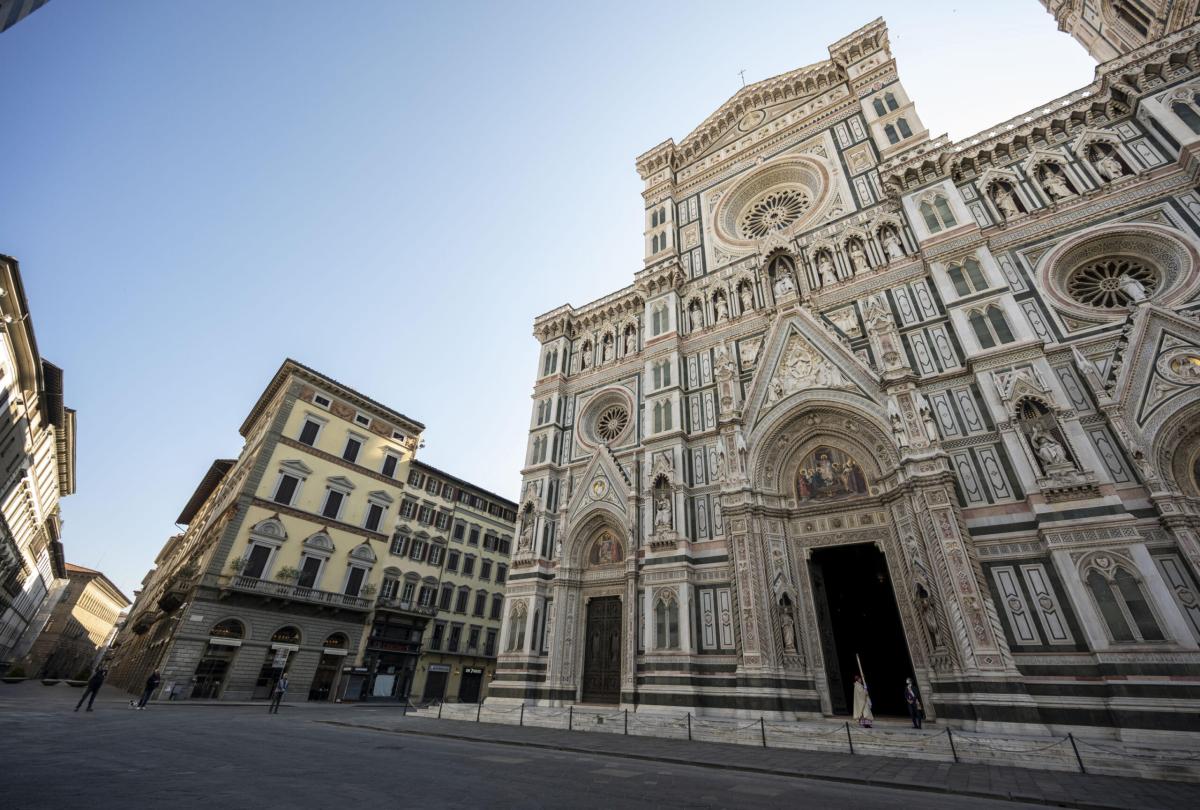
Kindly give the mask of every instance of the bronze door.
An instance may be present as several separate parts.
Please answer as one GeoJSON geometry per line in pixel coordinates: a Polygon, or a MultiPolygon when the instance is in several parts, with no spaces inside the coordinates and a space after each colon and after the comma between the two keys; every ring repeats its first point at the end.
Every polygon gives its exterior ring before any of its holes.
{"type": "Polygon", "coordinates": [[[620,695],[621,655],[621,603],[619,597],[593,598],[588,604],[585,638],[586,647],[585,652],[582,698],[585,702],[602,703],[618,703],[620,695]]]}

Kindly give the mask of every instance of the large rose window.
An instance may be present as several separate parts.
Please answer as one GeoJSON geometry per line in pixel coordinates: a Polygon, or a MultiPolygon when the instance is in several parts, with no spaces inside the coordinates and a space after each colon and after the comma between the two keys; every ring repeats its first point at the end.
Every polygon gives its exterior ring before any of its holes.
{"type": "Polygon", "coordinates": [[[596,435],[606,443],[610,443],[620,437],[629,423],[629,413],[623,405],[613,405],[604,409],[598,416],[596,420],[595,431],[596,435]]]}
{"type": "Polygon", "coordinates": [[[750,239],[758,239],[766,236],[772,232],[784,229],[796,222],[811,206],[811,200],[807,192],[799,188],[787,188],[774,190],[764,195],[748,207],[742,214],[739,221],[739,229],[743,237],[750,239]]]}
{"type": "Polygon", "coordinates": [[[1140,297],[1151,297],[1160,284],[1160,274],[1148,262],[1132,257],[1113,257],[1085,264],[1072,271],[1067,279],[1066,287],[1069,295],[1081,304],[1106,309],[1127,307],[1140,297]]]}
{"type": "Polygon", "coordinates": [[[740,248],[750,248],[760,240],[799,232],[816,220],[827,205],[832,189],[832,178],[824,162],[816,156],[807,154],[785,156],[756,167],[720,194],[714,218],[716,236],[726,244],[740,248]]]}

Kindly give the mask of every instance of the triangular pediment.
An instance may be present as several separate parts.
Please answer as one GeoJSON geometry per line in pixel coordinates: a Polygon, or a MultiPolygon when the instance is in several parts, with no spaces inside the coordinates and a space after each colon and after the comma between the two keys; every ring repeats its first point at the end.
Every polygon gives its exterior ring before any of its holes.
{"type": "Polygon", "coordinates": [[[838,340],[831,328],[825,327],[803,308],[781,315],[771,327],[760,351],[758,367],[747,394],[744,421],[752,427],[774,408],[798,394],[825,391],[861,397],[881,406],[885,404],[878,375],[864,364],[848,347],[838,340]]]}
{"type": "Polygon", "coordinates": [[[609,508],[624,516],[627,511],[627,503],[633,489],[631,481],[607,446],[599,446],[577,480],[567,509],[571,516],[570,525],[574,525],[597,508],[609,508]]]}
{"type": "Polygon", "coordinates": [[[1133,416],[1133,428],[1146,437],[1154,436],[1157,426],[1180,408],[1200,400],[1200,368],[1190,358],[1200,358],[1200,325],[1169,310],[1150,304],[1141,304],[1134,313],[1114,383],[1110,389],[1112,398],[1124,413],[1133,416]]]}

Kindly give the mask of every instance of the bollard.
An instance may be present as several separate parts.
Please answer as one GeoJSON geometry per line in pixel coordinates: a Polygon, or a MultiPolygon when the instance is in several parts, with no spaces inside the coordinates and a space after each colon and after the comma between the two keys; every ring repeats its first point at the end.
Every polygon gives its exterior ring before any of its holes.
{"type": "Polygon", "coordinates": [[[959,762],[950,727],[948,726],[946,730],[952,753],[954,762],[957,763],[959,762]]]}
{"type": "Polygon", "coordinates": [[[692,739],[692,719],[689,711],[687,714],[687,724],[688,740],[691,741],[692,739]]]}
{"type": "Polygon", "coordinates": [[[1073,734],[1069,732],[1068,738],[1074,751],[1081,773],[1086,773],[1083,762],[1076,744],[1073,738],[1073,734]]]}
{"type": "Polygon", "coordinates": [[[404,697],[402,705],[402,717],[406,717],[407,709],[408,702],[407,697],[404,697]]]}
{"type": "Polygon", "coordinates": [[[849,723],[845,722],[845,727],[851,755],[855,754],[854,753],[854,748],[850,730],[849,723]]]}
{"type": "Polygon", "coordinates": [[[573,703],[569,708],[569,719],[568,730],[573,730],[573,703]]]}
{"type": "Polygon", "coordinates": [[[765,731],[765,722],[764,718],[760,715],[760,728],[762,744],[765,749],[767,746],[765,731]]]}
{"type": "Polygon", "coordinates": [[[521,703],[520,709],[520,713],[519,726],[523,727],[523,720],[525,705],[521,703]]]}
{"type": "Polygon", "coordinates": [[[439,704],[438,717],[439,720],[442,719],[442,712],[444,704],[444,702],[440,702],[439,704]]]}
{"type": "Polygon", "coordinates": [[[482,706],[482,700],[477,706],[477,712],[476,723],[480,722],[480,718],[482,706]]]}
{"type": "Polygon", "coordinates": [[[628,733],[628,708],[624,712],[624,733],[627,737],[628,733]]]}

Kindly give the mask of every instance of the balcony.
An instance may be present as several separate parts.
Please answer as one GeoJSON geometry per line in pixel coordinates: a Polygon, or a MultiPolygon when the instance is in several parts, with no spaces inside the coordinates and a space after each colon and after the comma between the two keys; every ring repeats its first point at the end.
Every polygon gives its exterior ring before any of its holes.
{"type": "Polygon", "coordinates": [[[376,608],[404,613],[408,613],[432,618],[438,614],[438,608],[434,605],[421,605],[414,601],[408,601],[380,596],[376,601],[376,608]]]}
{"type": "Polygon", "coordinates": [[[371,601],[366,598],[333,592],[301,587],[288,583],[272,581],[248,576],[236,575],[229,577],[222,577],[221,589],[254,594],[289,601],[364,612],[371,610],[371,601]]]}

